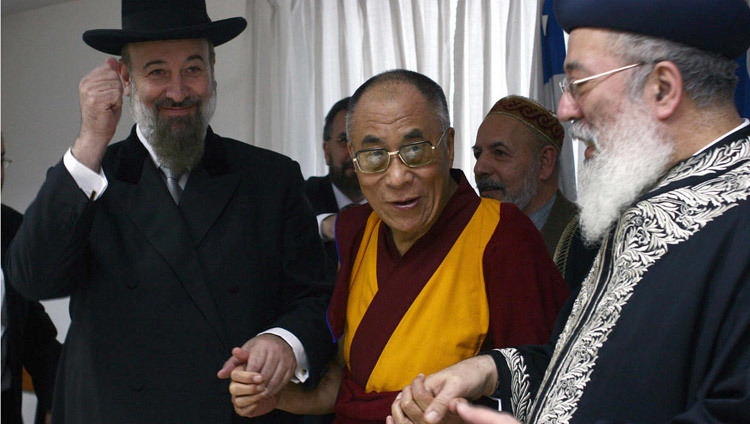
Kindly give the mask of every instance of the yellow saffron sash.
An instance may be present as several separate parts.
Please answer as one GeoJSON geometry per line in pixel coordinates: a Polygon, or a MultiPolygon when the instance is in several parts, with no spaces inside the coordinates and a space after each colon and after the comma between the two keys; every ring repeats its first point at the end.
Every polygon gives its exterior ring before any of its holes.
{"type": "MultiPolygon", "coordinates": [[[[430,374],[478,353],[487,335],[489,324],[489,313],[483,269],[483,253],[499,222],[499,202],[489,199],[482,199],[478,208],[442,262],[409,308],[390,337],[377,362],[366,384],[366,392],[375,391],[379,392],[401,390],[419,373],[430,374]]],[[[352,268],[346,318],[347,326],[344,336],[344,358],[349,367],[351,343],[362,319],[378,289],[377,274],[379,217],[373,212],[369,218],[352,268]]],[[[393,290],[416,282],[410,281],[400,281],[390,285],[393,290]]]]}

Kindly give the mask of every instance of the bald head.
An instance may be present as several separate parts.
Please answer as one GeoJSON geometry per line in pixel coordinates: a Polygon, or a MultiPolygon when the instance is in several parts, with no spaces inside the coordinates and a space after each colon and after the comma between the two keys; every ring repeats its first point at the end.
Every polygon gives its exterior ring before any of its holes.
{"type": "Polygon", "coordinates": [[[384,88],[378,91],[377,95],[382,96],[391,96],[398,95],[398,87],[404,84],[414,87],[423,97],[434,113],[439,121],[443,129],[450,127],[450,122],[446,98],[442,88],[432,80],[426,76],[412,71],[401,69],[397,69],[379,74],[369,79],[357,89],[350,99],[347,114],[347,131],[350,130],[352,120],[355,115],[358,104],[363,95],[377,87],[384,88]]]}

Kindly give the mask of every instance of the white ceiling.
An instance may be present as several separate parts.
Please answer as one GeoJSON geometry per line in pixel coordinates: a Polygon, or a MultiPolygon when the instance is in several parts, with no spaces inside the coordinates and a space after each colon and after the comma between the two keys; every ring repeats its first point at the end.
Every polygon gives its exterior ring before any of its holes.
{"type": "Polygon", "coordinates": [[[72,0],[1,0],[0,2],[2,15],[6,15],[19,12],[55,4],[67,2],[72,0]]]}

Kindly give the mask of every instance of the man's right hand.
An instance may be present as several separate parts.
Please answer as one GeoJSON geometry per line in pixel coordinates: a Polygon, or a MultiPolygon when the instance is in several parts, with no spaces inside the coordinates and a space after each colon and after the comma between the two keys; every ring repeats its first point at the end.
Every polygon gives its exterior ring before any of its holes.
{"type": "Polygon", "coordinates": [[[81,110],[81,129],[72,149],[73,156],[80,162],[95,172],[99,172],[103,156],[107,146],[113,137],[122,112],[123,98],[123,86],[118,73],[118,61],[113,58],[108,58],[105,64],[96,68],[83,78],[79,85],[79,94],[81,110]]]}

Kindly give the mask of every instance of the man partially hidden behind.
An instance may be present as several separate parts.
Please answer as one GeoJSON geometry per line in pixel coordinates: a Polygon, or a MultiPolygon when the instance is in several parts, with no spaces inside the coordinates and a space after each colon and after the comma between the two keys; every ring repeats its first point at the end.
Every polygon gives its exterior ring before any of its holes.
{"type": "Polygon", "coordinates": [[[508,416],[481,417],[484,413],[454,400],[495,393],[520,422],[528,423],[750,423],[750,160],[750,122],[740,117],[734,105],[735,60],[750,47],[750,8],[745,0],[609,0],[556,0],[554,9],[561,26],[570,33],[559,112],[560,119],[573,120],[571,135],[587,144],[580,182],[581,227],[588,242],[602,245],[577,298],[562,312],[553,346],[508,348],[473,358],[440,372],[407,389],[393,411],[396,423],[405,422],[403,411],[415,422],[439,422],[448,405],[471,423],[518,422],[508,416]]]}
{"type": "Polygon", "coordinates": [[[366,202],[359,185],[352,160],[349,154],[346,132],[346,113],[350,98],[346,97],[335,103],[326,116],[323,131],[323,147],[326,163],[329,169],[328,175],[320,177],[310,177],[305,183],[306,194],[312,205],[318,219],[320,235],[330,259],[335,263],[339,263],[336,249],[334,225],[338,212],[345,208],[355,206],[366,202]]]}
{"type": "MultiPolygon", "coordinates": [[[[51,418],[50,414],[56,371],[62,345],[56,340],[57,330],[40,302],[27,299],[18,294],[6,277],[5,273],[8,248],[23,219],[23,215],[2,203],[1,210],[2,231],[1,235],[2,247],[2,304],[2,424],[22,424],[22,403],[23,369],[27,370],[31,376],[37,400],[36,423],[50,423],[51,418]]],[[[4,139],[2,139],[2,177],[0,187],[4,185],[5,168],[12,162],[6,156],[4,139]]]]}
{"type": "MultiPolygon", "coordinates": [[[[88,74],[80,83],[81,131],[62,161],[51,168],[10,249],[11,281],[21,293],[35,299],[70,296],[71,325],[65,342],[52,416],[56,423],[226,423],[243,421],[232,410],[225,377],[236,367],[260,372],[267,380],[270,394],[278,390],[294,376],[299,381],[319,377],[332,345],[324,318],[333,276],[318,236],[313,213],[304,197],[304,184],[298,165],[284,156],[216,135],[208,125],[216,104],[215,47],[236,37],[247,25],[242,17],[211,22],[202,0],[122,1],[122,30],[91,30],[83,34],[84,41],[99,51],[123,56],[119,62],[112,58],[88,74]],[[120,117],[124,94],[130,96],[131,112],[136,124],[127,140],[108,146],[120,117]]],[[[258,420],[269,423],[298,422],[298,417],[276,413],[258,420]]]]}
{"type": "Polygon", "coordinates": [[[558,188],[558,157],[564,137],[564,129],[555,116],[541,105],[525,97],[512,95],[501,99],[491,108],[478,130],[475,144],[472,148],[476,161],[474,168],[475,178],[480,195],[514,204],[529,217],[542,234],[550,256],[554,255],[556,247],[564,229],[577,212],[576,206],[565,198],[558,188]]]}
{"type": "Polygon", "coordinates": [[[340,213],[336,225],[337,242],[342,261],[328,316],[333,335],[339,344],[339,361],[313,393],[300,391],[292,384],[276,399],[268,399],[256,374],[235,370],[231,387],[236,410],[243,415],[260,414],[275,406],[296,413],[326,412],[334,408],[337,423],[383,423],[399,390],[421,373],[430,373],[487,348],[506,346],[522,340],[540,343],[548,339],[556,313],[569,294],[533,224],[515,205],[478,197],[460,170],[452,169],[454,137],[442,88],[425,76],[405,69],[382,73],[365,82],[352,96],[347,114],[348,147],[355,163],[360,186],[369,203],[340,213]]]}

